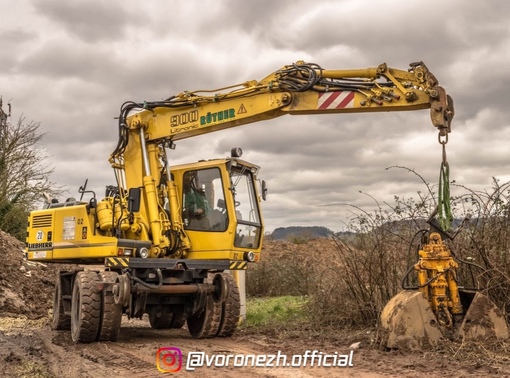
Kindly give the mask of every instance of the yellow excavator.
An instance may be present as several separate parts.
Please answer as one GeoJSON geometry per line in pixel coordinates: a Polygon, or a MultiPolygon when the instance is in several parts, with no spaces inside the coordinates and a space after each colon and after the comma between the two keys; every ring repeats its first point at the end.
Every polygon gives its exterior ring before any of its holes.
{"type": "MultiPolygon", "coordinates": [[[[115,341],[118,337],[122,315],[140,318],[146,313],[153,328],[180,328],[186,323],[190,334],[196,338],[232,336],[238,324],[240,311],[239,272],[260,259],[263,231],[260,203],[266,196],[266,183],[258,179],[259,167],[241,159],[241,149],[233,148],[232,157],[171,166],[169,156],[178,140],[286,115],[399,111],[427,109],[443,143],[448,136],[453,115],[453,101],[422,62],[412,63],[408,70],[395,69],[382,64],[374,68],[345,70],[327,70],[318,65],[300,61],[275,71],[263,79],[214,90],[186,91],[160,101],[127,102],[122,105],[118,121],[119,140],[109,159],[115,174],[116,185],[107,186],[105,196],[100,200],[87,187],[87,181],[79,188],[80,200],[71,198],[64,202],[50,201],[44,209],[31,212],[25,252],[29,261],[80,264],[81,268],[61,271],[56,280],[53,304],[52,329],[70,329],[73,342],[115,341]],[[90,200],[82,201],[85,193],[90,200]]],[[[434,337],[429,328],[439,329],[445,325],[440,319],[462,316],[470,311],[458,298],[455,277],[455,264],[438,232],[430,234],[416,269],[421,282],[419,290],[397,295],[381,317],[388,347],[394,347],[418,328],[417,337],[434,337]],[[406,319],[407,314],[412,314],[413,320],[423,318],[430,325],[417,327],[406,319]],[[437,277],[445,275],[446,287],[437,277]]],[[[473,304],[493,309],[485,296],[482,300],[472,300],[473,304]]],[[[479,319],[473,314],[471,323],[479,319]]],[[[484,322],[479,327],[492,325],[484,322]]]]}

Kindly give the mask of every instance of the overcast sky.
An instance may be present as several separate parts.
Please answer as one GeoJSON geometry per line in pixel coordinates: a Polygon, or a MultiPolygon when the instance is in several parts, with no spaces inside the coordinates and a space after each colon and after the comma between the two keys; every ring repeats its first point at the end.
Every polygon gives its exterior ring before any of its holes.
{"type": "MultiPolygon", "coordinates": [[[[0,15],[0,95],[12,104],[12,122],[22,116],[41,123],[48,160],[55,168],[52,181],[69,188],[69,195],[78,196],[77,189],[88,177],[90,187],[102,195],[106,185],[114,183],[113,172],[107,161],[117,142],[117,122],[120,105],[126,101],[158,100],[186,90],[213,89],[254,79],[259,80],[285,65],[300,60],[316,63],[327,69],[341,69],[374,67],[384,62],[393,68],[407,69],[410,62],[423,61],[455,100],[456,115],[447,148],[452,180],[473,189],[490,189],[492,176],[507,182],[510,178],[509,146],[510,141],[509,102],[510,76],[510,1],[403,1],[319,0],[309,1],[171,0],[124,1],[74,0],[3,0],[0,15]]],[[[343,230],[351,214],[349,207],[320,205],[344,203],[361,207],[369,211],[375,207],[371,195],[380,202],[392,202],[394,195],[411,197],[426,189],[417,177],[403,170],[385,168],[398,165],[414,169],[429,182],[437,183],[441,158],[441,150],[427,110],[412,112],[310,116],[289,116],[180,141],[171,157],[174,164],[227,156],[234,145],[244,148],[244,158],[263,167],[259,176],[268,182],[269,196],[263,207],[267,230],[285,226],[324,226],[336,231],[343,230]]]]}

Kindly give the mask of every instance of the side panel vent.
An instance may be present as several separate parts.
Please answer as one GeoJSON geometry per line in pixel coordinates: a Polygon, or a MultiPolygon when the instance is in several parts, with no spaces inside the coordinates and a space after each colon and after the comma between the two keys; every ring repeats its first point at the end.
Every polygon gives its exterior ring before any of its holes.
{"type": "Polygon", "coordinates": [[[36,228],[51,227],[52,225],[52,214],[45,214],[43,215],[37,215],[33,217],[32,222],[32,229],[36,228]]]}

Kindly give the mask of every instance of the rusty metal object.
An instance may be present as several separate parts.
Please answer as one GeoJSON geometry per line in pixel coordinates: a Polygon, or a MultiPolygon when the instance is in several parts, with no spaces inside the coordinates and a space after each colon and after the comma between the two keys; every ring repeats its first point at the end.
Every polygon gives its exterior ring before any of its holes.
{"type": "MultiPolygon", "coordinates": [[[[166,294],[195,294],[201,292],[211,293],[215,291],[215,287],[213,285],[204,283],[206,284],[182,284],[168,285],[164,285],[157,289],[149,289],[149,293],[166,294]]],[[[140,288],[143,290],[143,287],[140,288]]]]}
{"type": "Polygon", "coordinates": [[[389,301],[381,313],[381,319],[379,331],[379,339],[382,345],[388,348],[395,349],[401,349],[418,350],[437,346],[442,338],[442,334],[435,316],[428,302],[420,291],[405,290],[400,292],[389,301]]]}
{"type": "Polygon", "coordinates": [[[451,123],[454,116],[454,109],[453,100],[450,96],[446,94],[446,90],[440,86],[435,86],[430,92],[431,103],[430,114],[433,125],[438,128],[442,136],[446,135],[447,133],[451,132],[451,123]]]}
{"type": "Polygon", "coordinates": [[[447,246],[442,240],[440,234],[436,232],[431,232],[427,243],[423,245],[419,253],[419,260],[414,266],[418,284],[415,288],[403,286],[408,290],[401,291],[390,300],[381,313],[379,333],[379,340],[382,346],[393,349],[400,349],[419,350],[437,346],[443,340],[502,340],[510,338],[504,313],[486,296],[479,292],[464,290],[459,289],[456,272],[458,265],[447,246]]]}
{"type": "Polygon", "coordinates": [[[387,303],[381,314],[379,330],[379,341],[382,346],[392,349],[421,350],[438,346],[442,340],[474,340],[478,341],[491,340],[504,340],[509,338],[509,332],[504,315],[487,296],[477,292],[471,302],[465,304],[467,310],[452,327],[443,326],[438,322],[430,305],[421,292],[410,290],[405,290],[400,292],[387,303]]]}
{"type": "Polygon", "coordinates": [[[114,301],[115,305],[116,304],[122,305],[124,307],[128,305],[131,292],[131,284],[128,275],[124,274],[117,276],[114,285],[112,289],[114,301]]]}
{"type": "Polygon", "coordinates": [[[509,338],[509,333],[506,321],[503,312],[486,296],[480,293],[476,293],[464,317],[459,329],[459,336],[464,339],[475,340],[493,339],[504,340],[509,338]]]}

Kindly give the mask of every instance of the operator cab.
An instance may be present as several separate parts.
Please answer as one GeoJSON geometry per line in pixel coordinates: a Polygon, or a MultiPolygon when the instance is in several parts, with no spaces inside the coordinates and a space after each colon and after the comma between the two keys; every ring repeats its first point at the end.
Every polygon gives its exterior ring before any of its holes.
{"type": "Polygon", "coordinates": [[[210,160],[171,167],[171,172],[180,193],[182,208],[182,216],[184,227],[192,242],[192,252],[209,251],[221,249],[226,252],[239,249],[260,250],[263,231],[257,183],[257,175],[259,167],[235,157],[230,158],[210,160]],[[225,237],[226,232],[230,237],[225,237]]]}

